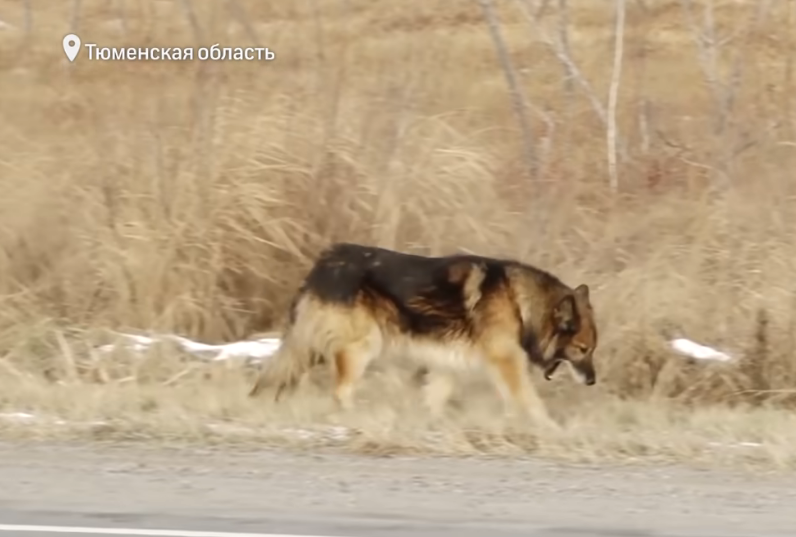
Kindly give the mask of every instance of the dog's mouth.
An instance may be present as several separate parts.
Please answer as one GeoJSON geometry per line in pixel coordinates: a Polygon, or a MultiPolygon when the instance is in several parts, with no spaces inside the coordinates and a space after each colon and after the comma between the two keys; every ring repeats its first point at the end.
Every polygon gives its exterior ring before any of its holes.
{"type": "Polygon", "coordinates": [[[546,380],[550,381],[553,375],[563,361],[562,359],[554,359],[546,368],[544,372],[544,376],[546,380]]]}

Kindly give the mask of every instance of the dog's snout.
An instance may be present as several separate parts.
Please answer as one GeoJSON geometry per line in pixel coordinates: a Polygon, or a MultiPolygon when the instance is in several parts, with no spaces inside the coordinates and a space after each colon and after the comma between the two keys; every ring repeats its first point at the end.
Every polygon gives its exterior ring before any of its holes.
{"type": "Polygon", "coordinates": [[[581,369],[582,380],[585,385],[590,386],[594,385],[596,382],[596,373],[594,369],[591,365],[586,365],[588,366],[581,369]]]}

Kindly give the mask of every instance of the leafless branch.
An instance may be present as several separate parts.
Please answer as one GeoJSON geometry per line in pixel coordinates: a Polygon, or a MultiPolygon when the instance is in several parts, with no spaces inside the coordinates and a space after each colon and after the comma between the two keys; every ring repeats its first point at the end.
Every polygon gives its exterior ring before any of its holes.
{"type": "Polygon", "coordinates": [[[533,13],[536,18],[543,18],[546,13],[548,9],[550,4],[550,0],[539,0],[538,5],[533,8],[533,13]]]}
{"type": "Polygon", "coordinates": [[[122,25],[122,32],[126,35],[129,30],[127,15],[126,0],[115,0],[115,4],[117,13],[122,25]]]}
{"type": "MultiPolygon", "coordinates": [[[[794,61],[793,54],[787,54],[784,78],[785,78],[785,104],[784,109],[789,127],[789,136],[796,136],[796,117],[794,117],[792,108],[794,81],[794,61]]],[[[796,30],[794,26],[796,22],[796,0],[789,0],[787,20],[788,22],[790,50],[796,50],[796,30]]]]}
{"type": "MultiPolygon", "coordinates": [[[[655,130],[652,104],[646,93],[648,58],[649,49],[646,33],[642,33],[638,38],[640,43],[636,49],[636,60],[633,71],[635,84],[635,100],[637,108],[637,118],[640,140],[639,144],[642,155],[649,155],[652,141],[652,134],[655,130]]],[[[636,2],[643,18],[649,14],[649,9],[644,3],[637,0],[636,2]]]]}
{"type": "Polygon", "coordinates": [[[691,30],[697,48],[698,56],[703,75],[711,90],[717,108],[718,118],[716,126],[716,134],[721,135],[726,130],[742,75],[743,62],[741,61],[742,47],[738,47],[734,56],[731,69],[726,81],[720,79],[718,66],[721,49],[739,38],[747,36],[766,16],[767,10],[770,6],[767,2],[760,2],[749,22],[741,26],[730,34],[722,38],[717,38],[715,29],[714,10],[714,0],[705,0],[703,11],[702,24],[697,23],[694,13],[692,0],[681,0],[687,23],[691,30]]]}
{"type": "MultiPolygon", "coordinates": [[[[568,0],[558,0],[558,14],[557,29],[558,37],[563,52],[567,57],[571,57],[569,39],[569,9],[568,0]]],[[[568,70],[565,68],[564,85],[565,101],[565,105],[569,110],[571,103],[574,91],[573,80],[568,70]]]]}
{"type": "Polygon", "coordinates": [[[508,53],[493,6],[492,0],[478,0],[488,26],[496,51],[499,60],[510,91],[516,118],[522,134],[524,144],[524,150],[530,175],[536,177],[538,168],[532,130],[529,123],[526,111],[527,106],[517,80],[517,76],[508,53]]]}
{"type": "Polygon", "coordinates": [[[546,127],[544,134],[538,138],[538,164],[539,177],[544,177],[550,161],[550,156],[552,152],[553,143],[556,133],[557,122],[549,110],[544,110],[528,102],[528,107],[532,113],[539,117],[546,127]]]}
{"type": "Polygon", "coordinates": [[[74,0],[72,8],[72,15],[70,23],[70,33],[77,33],[79,29],[79,24],[81,8],[81,0],[74,0]]]}
{"type": "MultiPolygon", "coordinates": [[[[524,15],[538,33],[540,39],[564,66],[571,79],[579,85],[589,101],[593,110],[606,129],[608,122],[608,114],[606,107],[597,95],[593,87],[583,75],[566,50],[559,36],[551,37],[535,15],[535,11],[530,0],[516,0],[521,7],[524,15]]],[[[618,133],[616,141],[619,154],[624,161],[628,157],[625,145],[618,133]]]]}
{"type": "Polygon", "coordinates": [[[538,31],[542,42],[554,53],[557,58],[565,67],[570,77],[580,85],[589,99],[593,109],[603,123],[607,122],[607,115],[605,107],[602,102],[598,99],[591,85],[584,77],[565,49],[558,36],[553,40],[539,23],[539,19],[535,17],[533,8],[529,0],[517,0],[523,8],[523,12],[526,18],[538,31]]]}
{"type": "Polygon", "coordinates": [[[638,118],[641,141],[641,152],[645,155],[649,154],[651,143],[651,138],[650,134],[652,130],[652,106],[648,98],[642,97],[639,106],[639,111],[638,118]]]}
{"type": "Polygon", "coordinates": [[[616,159],[617,155],[617,141],[616,112],[624,49],[624,34],[626,9],[625,0],[616,0],[616,16],[614,57],[612,74],[609,92],[607,136],[608,163],[610,186],[613,191],[618,191],[619,181],[616,159]]]}
{"type": "Polygon", "coordinates": [[[203,33],[197,17],[190,0],[181,0],[182,7],[185,12],[188,19],[189,23],[194,31],[197,42],[201,42],[203,33]]]}
{"type": "Polygon", "coordinates": [[[231,14],[244,29],[250,40],[255,46],[259,47],[261,46],[256,32],[249,20],[244,9],[242,8],[237,0],[227,0],[227,7],[231,14]]]}
{"type": "Polygon", "coordinates": [[[718,150],[722,153],[718,160],[720,165],[716,167],[719,179],[724,183],[728,181],[737,143],[727,140],[726,137],[735,134],[731,131],[733,114],[737,95],[742,79],[744,63],[743,58],[744,46],[737,46],[731,59],[729,72],[723,80],[719,73],[719,59],[722,49],[734,41],[748,37],[767,15],[771,3],[764,1],[759,2],[747,23],[741,25],[725,37],[717,38],[714,16],[714,0],[705,0],[702,16],[702,23],[697,23],[692,0],[680,0],[686,21],[691,30],[695,44],[701,69],[712,95],[716,117],[714,125],[714,134],[718,144],[718,150]]]}
{"type": "Polygon", "coordinates": [[[30,39],[33,29],[33,25],[32,4],[31,0],[24,0],[24,28],[26,39],[30,39]]]}

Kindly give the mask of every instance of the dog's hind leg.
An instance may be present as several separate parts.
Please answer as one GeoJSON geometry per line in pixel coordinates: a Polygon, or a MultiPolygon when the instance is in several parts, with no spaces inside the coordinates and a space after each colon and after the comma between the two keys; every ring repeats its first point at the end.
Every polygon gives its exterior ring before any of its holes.
{"type": "Polygon", "coordinates": [[[316,369],[317,369],[321,366],[326,366],[326,360],[322,353],[311,351],[312,355],[309,368],[301,374],[296,384],[296,390],[303,390],[312,385],[312,375],[316,369]]]}
{"type": "Polygon", "coordinates": [[[353,406],[353,396],[357,384],[364,374],[369,364],[381,351],[381,336],[377,329],[364,338],[348,343],[334,353],[335,375],[334,397],[340,409],[349,411],[353,406]]]}
{"type": "Polygon", "coordinates": [[[432,418],[438,418],[443,414],[445,407],[453,392],[454,386],[453,382],[450,376],[440,371],[431,369],[425,371],[423,382],[423,392],[425,404],[432,418]]]}

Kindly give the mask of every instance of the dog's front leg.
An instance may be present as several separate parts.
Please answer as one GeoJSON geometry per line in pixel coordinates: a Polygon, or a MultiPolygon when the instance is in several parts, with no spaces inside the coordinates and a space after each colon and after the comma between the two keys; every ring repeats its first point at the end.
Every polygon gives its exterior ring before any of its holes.
{"type": "Polygon", "coordinates": [[[560,430],[560,426],[552,419],[547,410],[546,406],[529,377],[525,352],[519,347],[504,346],[491,349],[487,356],[488,363],[493,372],[497,387],[509,411],[518,410],[524,415],[532,419],[537,426],[552,430],[560,430]]]}

